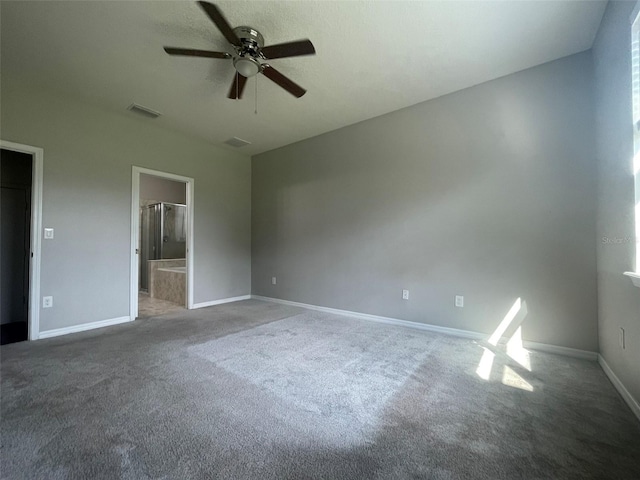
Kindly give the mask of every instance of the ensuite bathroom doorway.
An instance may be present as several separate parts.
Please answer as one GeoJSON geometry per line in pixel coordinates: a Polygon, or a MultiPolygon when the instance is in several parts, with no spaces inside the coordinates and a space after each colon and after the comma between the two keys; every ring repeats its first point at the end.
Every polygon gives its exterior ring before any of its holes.
{"type": "Polygon", "coordinates": [[[190,217],[190,181],[174,175],[134,168],[134,191],[137,176],[138,191],[132,207],[137,209],[136,221],[135,264],[137,276],[135,299],[137,304],[137,311],[132,313],[132,318],[146,318],[178,312],[190,306],[189,257],[192,219],[190,217]]]}

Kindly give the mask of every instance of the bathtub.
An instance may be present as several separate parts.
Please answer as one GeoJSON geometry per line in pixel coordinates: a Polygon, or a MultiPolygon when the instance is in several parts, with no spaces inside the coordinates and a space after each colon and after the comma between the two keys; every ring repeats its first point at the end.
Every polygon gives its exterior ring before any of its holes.
{"type": "Polygon", "coordinates": [[[157,298],[161,299],[184,306],[185,302],[186,276],[186,266],[172,265],[161,267],[159,265],[150,272],[150,288],[149,293],[152,298],[157,298]]]}

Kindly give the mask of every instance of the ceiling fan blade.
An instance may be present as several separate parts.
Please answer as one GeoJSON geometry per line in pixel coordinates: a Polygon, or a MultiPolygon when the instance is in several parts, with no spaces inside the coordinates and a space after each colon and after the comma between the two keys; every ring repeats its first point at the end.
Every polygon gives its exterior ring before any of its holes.
{"type": "Polygon", "coordinates": [[[247,77],[245,77],[236,72],[234,76],[234,80],[228,95],[228,98],[233,99],[238,99],[242,98],[243,91],[247,81],[247,77]]]}
{"type": "Polygon", "coordinates": [[[200,57],[214,58],[225,59],[231,58],[230,54],[223,52],[209,51],[205,50],[189,49],[169,47],[164,47],[165,52],[171,55],[189,56],[200,57]]]}
{"type": "Polygon", "coordinates": [[[205,12],[218,28],[220,31],[231,44],[236,46],[240,46],[240,41],[227,21],[219,9],[214,4],[203,1],[199,1],[197,2],[205,12]]]}
{"type": "Polygon", "coordinates": [[[315,54],[315,49],[311,41],[307,39],[297,41],[273,45],[262,48],[261,53],[268,59],[281,58],[315,54]]]}
{"type": "Polygon", "coordinates": [[[307,91],[301,87],[272,67],[267,64],[263,64],[262,73],[266,76],[271,80],[293,95],[298,98],[302,97],[307,91]]]}

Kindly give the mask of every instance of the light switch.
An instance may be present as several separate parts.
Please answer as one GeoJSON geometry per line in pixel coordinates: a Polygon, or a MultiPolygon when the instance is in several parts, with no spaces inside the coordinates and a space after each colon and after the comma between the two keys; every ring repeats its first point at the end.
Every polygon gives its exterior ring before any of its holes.
{"type": "Polygon", "coordinates": [[[53,239],[54,237],[54,229],[52,228],[44,228],[44,238],[47,239],[53,239]]]}

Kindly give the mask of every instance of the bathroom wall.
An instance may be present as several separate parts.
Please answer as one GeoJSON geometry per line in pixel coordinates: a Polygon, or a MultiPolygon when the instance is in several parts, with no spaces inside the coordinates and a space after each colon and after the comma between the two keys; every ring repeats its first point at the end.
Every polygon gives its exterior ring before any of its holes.
{"type": "Polygon", "coordinates": [[[140,192],[141,206],[162,201],[171,203],[186,204],[186,184],[174,181],[165,178],[144,174],[140,174],[140,192]]]}

